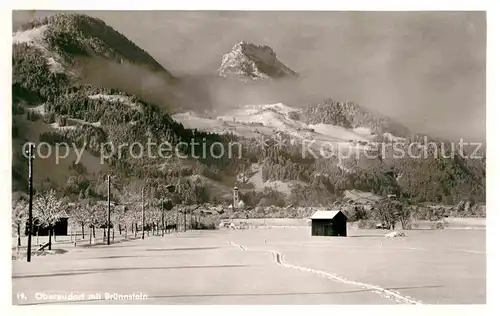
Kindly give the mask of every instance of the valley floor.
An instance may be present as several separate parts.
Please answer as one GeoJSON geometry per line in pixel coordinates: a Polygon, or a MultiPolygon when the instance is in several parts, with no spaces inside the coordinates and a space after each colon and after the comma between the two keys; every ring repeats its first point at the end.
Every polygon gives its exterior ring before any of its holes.
{"type": "Polygon", "coordinates": [[[96,245],[92,247],[74,247],[68,243],[57,244],[54,248],[65,248],[68,253],[33,258],[32,262],[13,261],[13,304],[77,303],[102,304],[286,304],[468,304],[482,304],[486,303],[486,246],[484,230],[422,230],[408,231],[405,238],[383,239],[384,232],[373,230],[349,230],[349,238],[311,237],[308,227],[284,228],[256,228],[245,230],[191,231],[163,236],[153,236],[110,245],[96,245]],[[135,294],[137,299],[106,300],[106,293],[122,295],[135,294]],[[82,295],[72,300],[58,299],[41,295],[66,294],[82,295]]]}

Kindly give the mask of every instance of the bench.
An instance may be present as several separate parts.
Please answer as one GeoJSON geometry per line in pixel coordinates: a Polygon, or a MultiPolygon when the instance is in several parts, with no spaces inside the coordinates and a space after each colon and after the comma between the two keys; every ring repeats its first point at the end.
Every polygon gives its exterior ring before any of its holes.
{"type": "Polygon", "coordinates": [[[46,247],[47,248],[49,245],[48,241],[46,244],[40,244],[38,249],[36,250],[39,251],[44,251],[46,247]]]}

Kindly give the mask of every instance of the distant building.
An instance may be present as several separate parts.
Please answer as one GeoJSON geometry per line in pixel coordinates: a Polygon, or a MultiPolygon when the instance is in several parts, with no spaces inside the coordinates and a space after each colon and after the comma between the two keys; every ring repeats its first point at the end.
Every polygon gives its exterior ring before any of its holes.
{"type": "Polygon", "coordinates": [[[311,232],[312,236],[347,236],[347,216],[343,212],[339,210],[333,211],[319,211],[315,212],[311,218],[311,232]]]}
{"type": "Polygon", "coordinates": [[[239,207],[239,194],[238,187],[235,186],[233,190],[233,199],[232,208],[234,209],[238,209],[239,207]]]}

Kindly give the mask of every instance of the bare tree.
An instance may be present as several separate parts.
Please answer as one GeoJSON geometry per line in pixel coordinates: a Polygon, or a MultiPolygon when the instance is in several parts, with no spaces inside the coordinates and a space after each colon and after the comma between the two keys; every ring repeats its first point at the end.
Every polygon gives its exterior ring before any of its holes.
{"type": "Polygon", "coordinates": [[[38,193],[35,198],[33,204],[34,216],[38,223],[44,227],[48,227],[49,233],[48,249],[51,250],[52,240],[52,231],[55,225],[59,220],[62,217],[66,215],[64,208],[62,206],[63,201],[56,196],[56,191],[52,189],[45,192],[38,193]]]}
{"type": "Polygon", "coordinates": [[[401,223],[402,227],[402,229],[411,229],[411,212],[412,214],[411,207],[409,201],[403,200],[401,201],[394,201],[394,206],[396,210],[396,216],[401,223]]]}
{"type": "Polygon", "coordinates": [[[392,199],[386,198],[379,201],[375,207],[374,211],[378,219],[382,221],[386,225],[393,229],[394,229],[397,221],[401,222],[402,229],[408,229],[410,223],[412,210],[411,211],[410,202],[404,199],[392,199]]]}
{"type": "Polygon", "coordinates": [[[28,216],[28,203],[21,199],[13,202],[12,209],[12,224],[17,231],[17,246],[20,247],[21,245],[21,227],[25,222],[28,216]]]}
{"type": "Polygon", "coordinates": [[[376,216],[384,225],[394,229],[395,224],[397,219],[397,209],[393,201],[388,199],[382,199],[378,201],[374,208],[374,212],[376,216]]]}

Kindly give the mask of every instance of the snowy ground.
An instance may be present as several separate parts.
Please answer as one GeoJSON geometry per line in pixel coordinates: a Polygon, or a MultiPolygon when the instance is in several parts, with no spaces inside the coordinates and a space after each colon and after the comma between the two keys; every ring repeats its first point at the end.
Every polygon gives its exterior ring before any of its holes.
{"type": "Polygon", "coordinates": [[[485,231],[410,231],[407,238],[386,240],[379,231],[349,230],[350,238],[311,237],[308,227],[263,229],[206,231],[202,232],[195,231],[123,242],[109,246],[103,245],[90,248],[66,246],[69,252],[59,255],[35,257],[32,263],[20,261],[13,262],[13,303],[18,304],[41,304],[50,302],[36,298],[36,293],[43,294],[84,294],[80,303],[184,304],[337,304],[486,303],[485,231]],[[147,294],[148,300],[105,301],[105,293],[130,294],[147,294]],[[89,295],[101,293],[101,299],[89,295]]]}
{"type": "Polygon", "coordinates": [[[349,230],[349,238],[309,237],[309,228],[284,229],[275,228],[270,230],[263,229],[257,230],[264,239],[275,240],[271,243],[266,243],[264,247],[259,242],[241,241],[249,248],[270,248],[283,254],[287,261],[296,265],[337,275],[349,280],[374,285],[393,290],[425,304],[460,304],[465,303],[484,304],[486,300],[486,254],[485,231],[461,230],[433,230],[405,231],[407,238],[387,239],[381,237],[387,232],[362,230],[349,230]]]}

